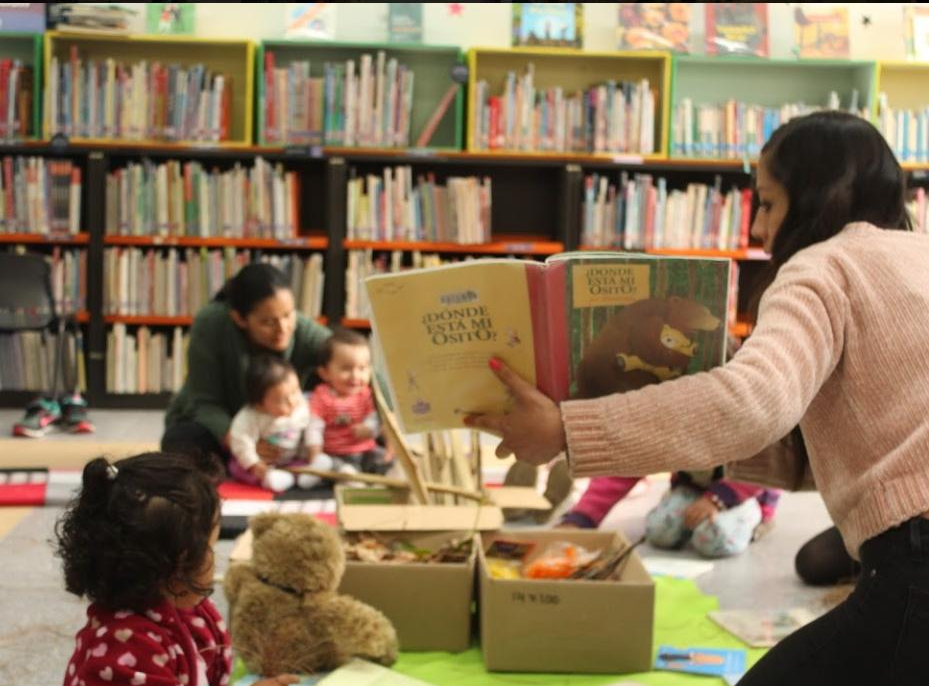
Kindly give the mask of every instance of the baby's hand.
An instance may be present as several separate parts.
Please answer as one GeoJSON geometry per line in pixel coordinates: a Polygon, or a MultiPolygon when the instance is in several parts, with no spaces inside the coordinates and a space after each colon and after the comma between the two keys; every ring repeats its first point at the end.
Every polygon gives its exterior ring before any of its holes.
{"type": "Polygon", "coordinates": [[[353,437],[357,440],[363,440],[371,438],[374,438],[374,433],[370,427],[363,424],[356,424],[352,426],[352,431],[353,437]]]}
{"type": "Polygon", "coordinates": [[[281,458],[284,451],[278,446],[263,439],[257,442],[256,447],[257,453],[266,464],[276,464],[281,458]]]}
{"type": "Polygon", "coordinates": [[[290,674],[277,675],[279,676],[264,679],[254,682],[252,686],[287,686],[291,684],[295,684],[299,682],[299,676],[290,674]]]}
{"type": "Polygon", "coordinates": [[[262,462],[259,462],[251,467],[249,471],[259,482],[264,479],[268,471],[268,465],[262,462]]]}

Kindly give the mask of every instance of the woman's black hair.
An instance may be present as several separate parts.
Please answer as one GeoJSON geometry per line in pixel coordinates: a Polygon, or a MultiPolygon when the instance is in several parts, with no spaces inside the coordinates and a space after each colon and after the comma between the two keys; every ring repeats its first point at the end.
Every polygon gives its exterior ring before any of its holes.
{"type": "Polygon", "coordinates": [[[260,354],[252,357],[247,370],[245,383],[247,404],[258,405],[263,401],[265,395],[270,388],[282,382],[291,374],[296,375],[296,370],[290,362],[279,356],[268,354],[260,354]]]}
{"type": "Polygon", "coordinates": [[[185,587],[205,597],[213,590],[197,583],[196,578],[210,559],[210,535],[219,518],[219,500],[213,480],[219,468],[213,459],[152,452],[129,457],[111,464],[103,457],[88,462],[83,471],[81,491],[56,524],[56,553],[62,558],[66,590],[111,610],[141,610],[162,600],[171,587],[185,587]]]}
{"type": "Polygon", "coordinates": [[[269,264],[263,263],[252,263],[241,268],[237,274],[228,280],[220,291],[215,296],[214,300],[227,302],[231,308],[244,318],[262,301],[275,295],[276,291],[284,289],[290,290],[290,284],[287,278],[281,271],[269,264]]]}

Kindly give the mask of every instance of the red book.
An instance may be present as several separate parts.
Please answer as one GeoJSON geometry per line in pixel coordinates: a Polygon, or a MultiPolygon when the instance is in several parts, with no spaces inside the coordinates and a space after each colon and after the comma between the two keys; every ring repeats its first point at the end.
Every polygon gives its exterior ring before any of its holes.
{"type": "Polygon", "coordinates": [[[501,112],[501,102],[500,97],[496,96],[488,97],[489,114],[488,135],[487,148],[494,149],[501,147],[502,140],[501,122],[500,124],[501,112]]]}
{"type": "Polygon", "coordinates": [[[740,233],[739,249],[748,249],[752,214],[752,189],[744,189],[741,191],[742,199],[741,229],[740,233]]]}
{"type": "Polygon", "coordinates": [[[760,57],[768,57],[768,26],[767,3],[705,3],[706,51],[707,55],[728,54],[753,55],[760,57]]]}
{"type": "Polygon", "coordinates": [[[265,138],[269,140],[277,140],[276,106],[275,99],[274,57],[273,53],[269,51],[265,53],[265,91],[264,96],[265,118],[265,138]]]}
{"type": "Polygon", "coordinates": [[[15,97],[15,94],[9,94],[9,81],[11,65],[11,60],[6,59],[0,60],[0,138],[6,137],[9,134],[14,133],[10,130],[12,123],[7,120],[9,97],[15,97]]]}

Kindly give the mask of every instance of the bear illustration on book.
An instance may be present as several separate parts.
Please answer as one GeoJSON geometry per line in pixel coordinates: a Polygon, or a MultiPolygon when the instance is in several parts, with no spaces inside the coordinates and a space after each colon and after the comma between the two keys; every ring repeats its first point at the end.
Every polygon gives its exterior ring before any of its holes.
{"type": "Polygon", "coordinates": [[[686,298],[672,296],[667,298],[649,298],[632,303],[613,315],[587,346],[577,370],[577,398],[592,398],[636,389],[683,375],[697,351],[694,335],[700,331],[715,331],[721,324],[720,319],[714,316],[705,305],[686,298]]]}

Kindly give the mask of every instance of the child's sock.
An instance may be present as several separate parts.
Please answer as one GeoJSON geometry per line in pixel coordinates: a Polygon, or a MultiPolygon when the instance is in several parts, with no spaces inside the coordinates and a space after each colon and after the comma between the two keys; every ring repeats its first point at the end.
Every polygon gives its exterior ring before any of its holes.
{"type": "Polygon", "coordinates": [[[279,469],[269,469],[262,482],[262,487],[279,493],[289,489],[295,484],[295,478],[293,474],[279,469]]]}

